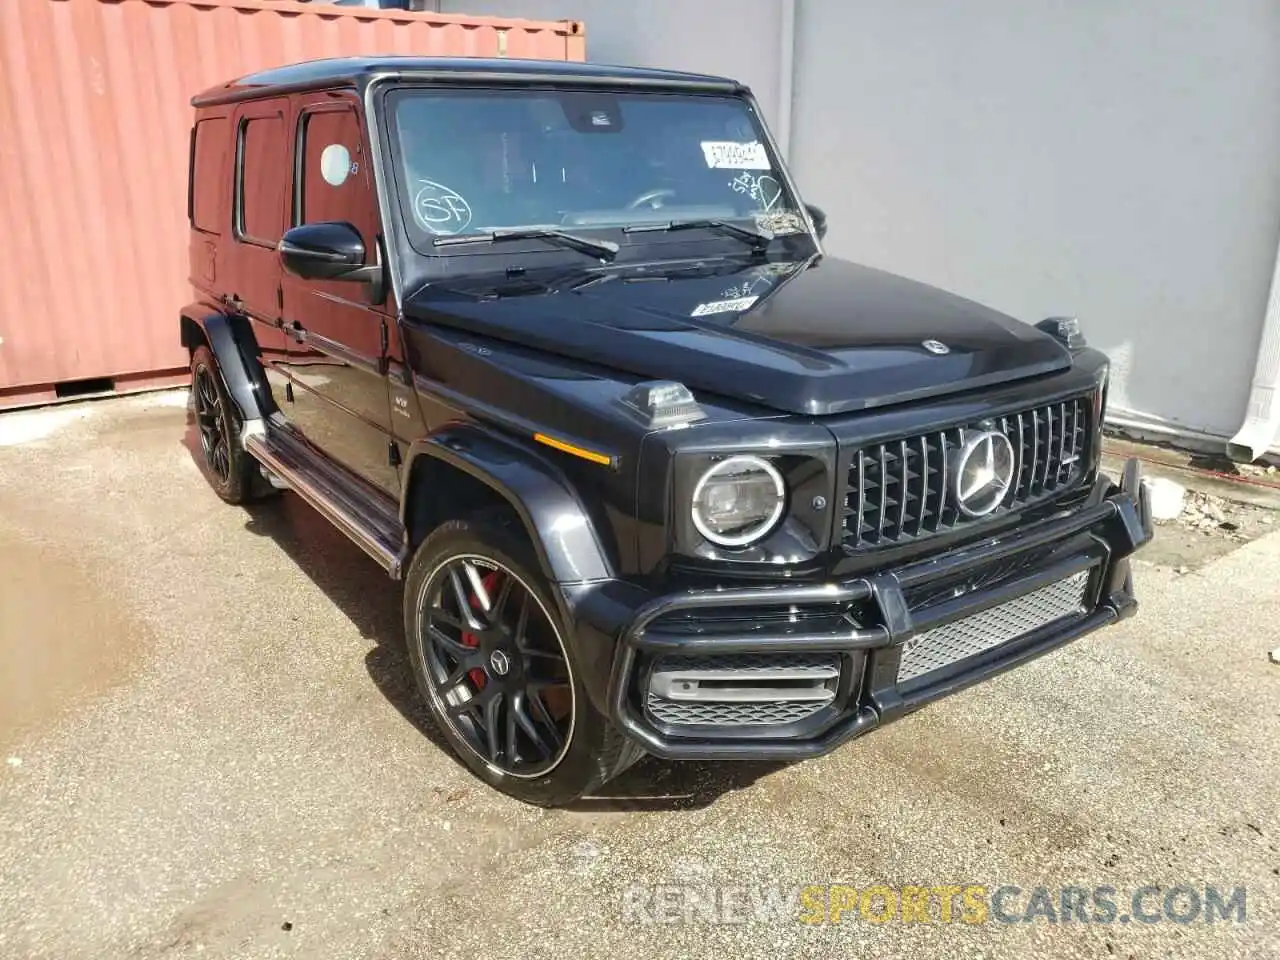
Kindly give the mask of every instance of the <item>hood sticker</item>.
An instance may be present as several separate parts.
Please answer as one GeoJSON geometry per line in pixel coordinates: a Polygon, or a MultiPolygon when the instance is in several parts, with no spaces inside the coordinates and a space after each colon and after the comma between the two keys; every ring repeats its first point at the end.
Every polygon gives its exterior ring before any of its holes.
{"type": "Polygon", "coordinates": [[[709,169],[772,170],[764,145],[758,141],[743,142],[723,141],[701,141],[701,146],[709,169]]]}
{"type": "Polygon", "coordinates": [[[691,312],[691,316],[696,317],[733,312],[742,312],[751,307],[760,297],[752,296],[723,300],[700,304],[691,312]]]}

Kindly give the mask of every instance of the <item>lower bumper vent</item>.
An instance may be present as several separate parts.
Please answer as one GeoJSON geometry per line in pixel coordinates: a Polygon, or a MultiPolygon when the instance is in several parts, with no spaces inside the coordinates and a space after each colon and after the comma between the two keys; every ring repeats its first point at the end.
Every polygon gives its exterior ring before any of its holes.
{"type": "Polygon", "coordinates": [[[650,676],[646,704],[651,719],[670,725],[778,725],[802,720],[824,709],[835,699],[840,673],[839,658],[833,654],[754,654],[698,657],[694,656],[665,656],[656,663],[650,676]]]}
{"type": "Polygon", "coordinates": [[[903,645],[896,681],[902,684],[988,651],[1061,619],[1083,613],[1090,572],[1085,570],[979,613],[947,623],[909,638],[903,645]]]}

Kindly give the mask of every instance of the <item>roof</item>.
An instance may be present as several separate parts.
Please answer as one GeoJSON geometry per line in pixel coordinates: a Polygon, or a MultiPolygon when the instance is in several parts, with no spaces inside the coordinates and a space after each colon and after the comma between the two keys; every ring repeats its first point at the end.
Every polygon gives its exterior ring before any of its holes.
{"type": "Polygon", "coordinates": [[[666,70],[562,61],[495,58],[386,56],[382,57],[350,57],[312,60],[260,71],[206,90],[191,100],[197,107],[306,90],[336,87],[364,87],[372,78],[389,74],[406,79],[448,82],[529,84],[538,82],[590,86],[632,86],[727,92],[744,91],[743,85],[724,77],[666,70]]]}

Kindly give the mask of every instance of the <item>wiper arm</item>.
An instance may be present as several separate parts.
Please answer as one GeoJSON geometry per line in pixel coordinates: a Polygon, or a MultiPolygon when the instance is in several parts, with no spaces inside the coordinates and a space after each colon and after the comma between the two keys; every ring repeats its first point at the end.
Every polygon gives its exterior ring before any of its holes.
{"type": "Polygon", "coordinates": [[[605,240],[597,240],[553,229],[541,228],[498,230],[483,233],[458,236],[439,237],[433,240],[434,246],[446,246],[479,243],[490,243],[509,240],[534,239],[544,239],[562,246],[597,257],[603,260],[614,260],[619,249],[618,244],[605,240]]]}
{"type": "Polygon", "coordinates": [[[748,243],[755,249],[762,249],[775,238],[772,232],[761,230],[755,230],[717,219],[696,219],[632,225],[622,228],[625,233],[652,232],[666,232],[691,229],[713,229],[748,243]]]}

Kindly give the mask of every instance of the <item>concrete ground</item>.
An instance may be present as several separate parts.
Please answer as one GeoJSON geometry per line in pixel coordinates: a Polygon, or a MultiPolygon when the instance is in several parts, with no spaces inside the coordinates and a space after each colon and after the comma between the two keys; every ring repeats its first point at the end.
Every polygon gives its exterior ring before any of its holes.
{"type": "Polygon", "coordinates": [[[601,796],[564,811],[529,809],[482,786],[446,753],[415,695],[402,646],[396,585],[293,496],[247,510],[222,505],[205,484],[190,453],[182,394],[165,394],[0,416],[0,759],[0,958],[309,957],[373,958],[630,957],[1272,957],[1280,955],[1280,670],[1265,654],[1280,643],[1280,535],[1262,536],[1185,573],[1141,563],[1136,576],[1144,607],[1137,618],[925,710],[823,758],[797,765],[641,763],[601,796]],[[1245,922],[1064,922],[872,923],[853,910],[837,925],[796,898],[800,887],[833,885],[1018,885],[1005,915],[1024,916],[1033,887],[1113,886],[1123,915],[1135,889],[1189,887],[1246,888],[1245,922]]]}

